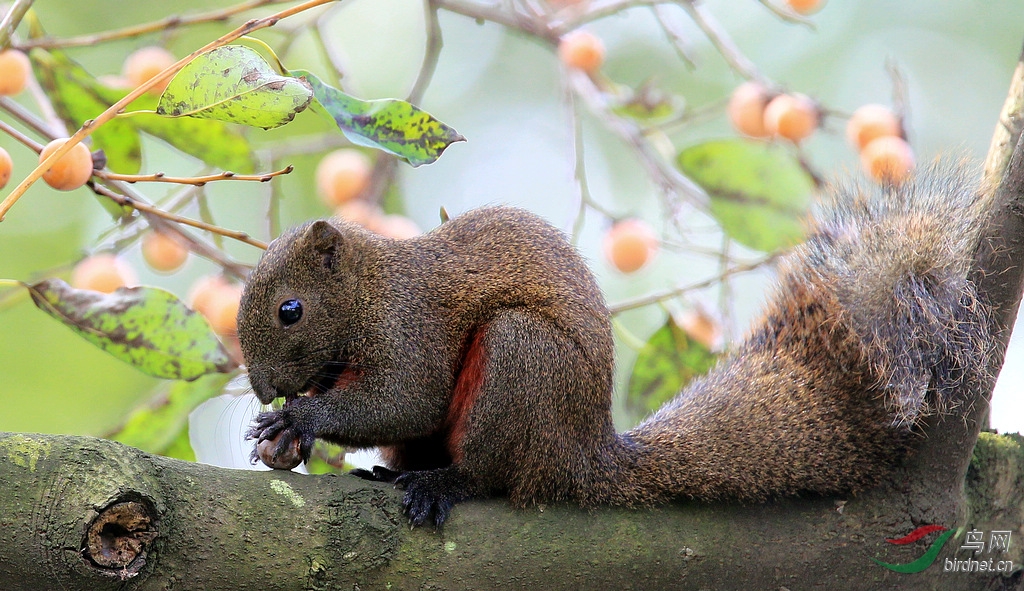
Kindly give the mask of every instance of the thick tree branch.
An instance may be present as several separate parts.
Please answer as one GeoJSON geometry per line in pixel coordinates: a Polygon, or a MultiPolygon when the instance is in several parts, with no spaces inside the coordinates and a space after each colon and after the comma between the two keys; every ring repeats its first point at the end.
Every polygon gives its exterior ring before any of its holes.
{"type": "MultiPolygon", "coordinates": [[[[49,589],[93,591],[111,589],[235,590],[240,589],[452,589],[524,588],[547,589],[802,589],[826,583],[831,589],[916,588],[989,589],[1010,581],[991,574],[942,572],[941,561],[956,554],[957,543],[948,543],[936,566],[919,574],[899,574],[878,566],[872,558],[903,564],[920,556],[932,539],[897,547],[884,541],[912,530],[897,498],[800,499],[755,506],[684,504],[652,510],[599,509],[590,513],[568,505],[512,510],[501,500],[460,504],[443,532],[407,528],[395,490],[346,475],[311,477],[288,472],[265,473],[224,469],[158,457],[109,441],[83,437],[0,434],[0,513],[4,542],[0,546],[0,579],[10,591],[49,589]]],[[[1018,436],[983,437],[969,488],[975,529],[1024,531],[1024,439],[1018,436]]],[[[1013,538],[1009,552],[998,555],[999,560],[1023,561],[1022,545],[1013,538]]]]}

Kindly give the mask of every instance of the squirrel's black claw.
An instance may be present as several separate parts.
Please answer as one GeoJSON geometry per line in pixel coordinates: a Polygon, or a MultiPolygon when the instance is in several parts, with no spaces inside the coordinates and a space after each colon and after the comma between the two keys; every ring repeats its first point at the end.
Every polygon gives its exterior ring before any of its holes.
{"type": "Polygon", "coordinates": [[[413,527],[421,526],[432,518],[436,528],[440,529],[447,519],[453,506],[457,503],[469,497],[464,482],[453,467],[434,470],[404,472],[394,480],[397,487],[404,488],[403,507],[413,527]]]}
{"type": "Polygon", "coordinates": [[[349,472],[351,474],[366,480],[380,482],[395,483],[397,478],[403,473],[378,465],[369,470],[358,468],[349,472]]]}

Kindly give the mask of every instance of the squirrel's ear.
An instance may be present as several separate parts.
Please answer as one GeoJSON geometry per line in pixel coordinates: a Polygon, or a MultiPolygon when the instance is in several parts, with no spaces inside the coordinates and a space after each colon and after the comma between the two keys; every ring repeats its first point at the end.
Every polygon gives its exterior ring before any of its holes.
{"type": "Polygon", "coordinates": [[[302,239],[303,245],[321,257],[324,268],[333,270],[339,249],[342,245],[343,238],[339,230],[325,220],[317,220],[307,228],[302,239]]]}

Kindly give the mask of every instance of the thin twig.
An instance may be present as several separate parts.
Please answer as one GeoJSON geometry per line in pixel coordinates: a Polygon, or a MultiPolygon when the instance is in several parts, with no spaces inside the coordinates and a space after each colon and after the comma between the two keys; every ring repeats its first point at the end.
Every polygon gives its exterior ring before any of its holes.
{"type": "Polygon", "coordinates": [[[708,206],[708,196],[700,187],[669,164],[665,160],[646,139],[643,132],[635,123],[617,116],[608,104],[606,94],[599,89],[591,78],[583,72],[572,70],[567,72],[575,89],[587,103],[592,112],[599,116],[607,127],[634,149],[653,180],[666,192],[677,195],[686,199],[702,210],[706,210],[708,206]]]}
{"type": "Polygon", "coordinates": [[[285,2],[289,0],[250,0],[237,5],[214,11],[187,16],[179,16],[173,15],[157,21],[105,32],[61,39],[46,37],[30,40],[20,44],[19,48],[26,49],[35,47],[46,48],[60,48],[89,46],[108,41],[140,36],[146,34],[167,31],[179,27],[202,23],[223,21],[234,15],[262,6],[285,2]]]}
{"type": "Polygon", "coordinates": [[[438,8],[432,0],[425,0],[424,8],[427,27],[427,37],[424,58],[417,78],[407,97],[407,101],[417,105],[422,99],[434,75],[441,51],[443,47],[443,35],[438,18],[438,8]]]}
{"type": "Polygon", "coordinates": [[[586,172],[582,123],[579,111],[576,107],[576,98],[567,81],[564,85],[567,107],[572,128],[574,164],[573,176],[576,182],[579,202],[577,214],[572,227],[571,242],[574,245],[578,244],[578,240],[584,223],[587,206],[591,199],[586,172]]]}
{"type": "Polygon", "coordinates": [[[19,131],[4,121],[0,119],[0,131],[6,133],[30,149],[31,149],[37,153],[41,152],[43,145],[24,134],[19,131]]]}
{"type": "Polygon", "coordinates": [[[515,11],[505,11],[492,4],[485,4],[464,0],[432,0],[436,7],[474,19],[493,22],[511,29],[520,31],[544,40],[553,45],[557,43],[560,33],[541,20],[533,18],[515,11]]]}
{"type": "Polygon", "coordinates": [[[714,277],[688,285],[650,294],[622,302],[609,307],[611,314],[616,315],[626,311],[643,307],[681,296],[689,292],[707,288],[719,283],[724,279],[730,276],[755,270],[775,260],[780,254],[774,254],[752,263],[736,265],[723,271],[714,277]]]}
{"type": "Polygon", "coordinates": [[[277,176],[291,173],[294,169],[293,165],[289,165],[281,170],[261,174],[243,175],[227,171],[215,174],[193,177],[170,177],[161,172],[145,175],[133,175],[121,174],[105,171],[97,171],[95,175],[108,180],[112,180],[130,183],[143,182],[159,182],[202,186],[210,182],[230,180],[241,181],[267,182],[277,176]]]}
{"type": "Polygon", "coordinates": [[[189,226],[231,238],[265,250],[267,246],[266,243],[253,239],[245,232],[231,230],[164,211],[145,202],[117,192],[90,180],[90,186],[95,193],[108,197],[119,205],[132,208],[150,215],[172,222],[189,226]]]}
{"type": "Polygon", "coordinates": [[[666,133],[673,131],[680,127],[704,122],[720,116],[724,111],[729,100],[728,98],[723,98],[700,106],[692,108],[688,106],[681,111],[679,115],[650,125],[644,128],[646,133],[647,130],[656,129],[666,133]]]}
{"type": "Polygon", "coordinates": [[[703,3],[692,1],[684,1],[679,4],[688,12],[693,20],[704,33],[730,66],[738,73],[746,79],[766,81],[766,79],[753,62],[743,54],[703,3]]]}
{"type": "Polygon", "coordinates": [[[7,49],[10,44],[12,36],[14,32],[32,5],[34,0],[16,0],[0,22],[0,51],[7,49]]]}
{"type": "MultiPolygon", "coordinates": [[[[590,22],[618,14],[627,9],[638,7],[675,3],[679,4],[680,0],[593,0],[584,12],[572,15],[572,18],[561,20],[553,20],[548,24],[556,34],[560,35],[590,22]]],[[[690,0],[682,0],[687,2],[690,0]]]]}
{"type": "Polygon", "coordinates": [[[0,108],[23,123],[37,133],[50,141],[57,137],[51,129],[41,120],[34,114],[15,101],[7,97],[0,97],[0,108]]]}
{"type": "Polygon", "coordinates": [[[280,20],[336,0],[308,0],[300,4],[263,18],[250,20],[241,26],[200,48],[162,71],[130,92],[94,119],[85,122],[79,130],[34,169],[0,204],[0,221],[28,188],[73,147],[119,113],[129,104],[153,87],[170,78],[196,57],[216,48],[223,46],[254,31],[273,26],[280,20]]]}
{"type": "Polygon", "coordinates": [[[673,22],[667,12],[667,7],[661,5],[651,6],[651,11],[679,57],[688,65],[692,68],[696,68],[696,61],[680,29],[677,24],[673,22]]]}

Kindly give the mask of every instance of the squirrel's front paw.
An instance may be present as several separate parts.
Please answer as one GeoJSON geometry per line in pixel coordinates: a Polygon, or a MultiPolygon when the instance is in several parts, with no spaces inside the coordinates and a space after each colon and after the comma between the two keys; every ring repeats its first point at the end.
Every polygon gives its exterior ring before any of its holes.
{"type": "Polygon", "coordinates": [[[294,424],[286,410],[261,413],[257,416],[253,425],[247,433],[247,439],[256,439],[257,443],[251,455],[251,460],[254,465],[258,459],[270,468],[289,470],[309,459],[315,437],[299,430],[294,424]]]}
{"type": "Polygon", "coordinates": [[[454,504],[469,497],[465,480],[454,465],[446,468],[423,471],[411,471],[403,473],[394,480],[395,484],[404,489],[403,507],[413,527],[423,525],[432,515],[435,527],[441,527],[446,520],[454,504]]]}

